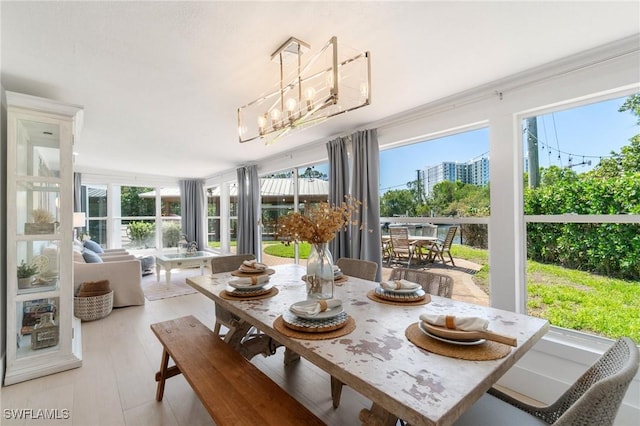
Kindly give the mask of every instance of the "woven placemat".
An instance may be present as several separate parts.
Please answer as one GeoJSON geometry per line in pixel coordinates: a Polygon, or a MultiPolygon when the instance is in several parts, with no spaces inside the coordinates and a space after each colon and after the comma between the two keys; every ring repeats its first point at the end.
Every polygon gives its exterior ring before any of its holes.
{"type": "Polygon", "coordinates": [[[503,358],[511,352],[511,348],[507,345],[487,340],[483,343],[478,345],[456,345],[443,342],[433,339],[422,332],[419,328],[418,323],[413,323],[405,330],[405,334],[409,341],[421,348],[430,352],[454,358],[476,361],[493,360],[503,358]]]}
{"type": "Polygon", "coordinates": [[[305,340],[322,340],[331,339],[349,334],[356,328],[355,320],[349,315],[344,326],[336,330],[324,332],[313,332],[313,333],[298,331],[288,328],[281,315],[274,320],[273,327],[282,334],[289,337],[305,340]]]}
{"type": "Polygon", "coordinates": [[[248,300],[253,300],[269,298],[277,295],[279,291],[276,287],[273,287],[264,293],[258,293],[257,295],[247,296],[233,296],[228,294],[227,290],[220,291],[220,297],[224,299],[241,301],[248,300]]]}
{"type": "Polygon", "coordinates": [[[395,301],[384,299],[378,296],[375,292],[375,290],[369,290],[367,293],[367,297],[372,300],[381,303],[393,305],[404,306],[415,306],[424,305],[430,303],[431,299],[429,294],[425,295],[424,299],[411,301],[395,301]]]}

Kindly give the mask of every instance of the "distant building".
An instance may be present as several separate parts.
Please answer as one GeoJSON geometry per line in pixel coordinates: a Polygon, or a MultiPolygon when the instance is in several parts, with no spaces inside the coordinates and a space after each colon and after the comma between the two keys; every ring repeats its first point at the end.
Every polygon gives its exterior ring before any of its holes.
{"type": "Polygon", "coordinates": [[[489,157],[481,157],[464,163],[450,162],[444,162],[427,168],[425,175],[425,188],[427,195],[433,191],[433,187],[438,183],[445,181],[455,182],[458,181],[479,186],[486,186],[489,182],[489,157]]]}

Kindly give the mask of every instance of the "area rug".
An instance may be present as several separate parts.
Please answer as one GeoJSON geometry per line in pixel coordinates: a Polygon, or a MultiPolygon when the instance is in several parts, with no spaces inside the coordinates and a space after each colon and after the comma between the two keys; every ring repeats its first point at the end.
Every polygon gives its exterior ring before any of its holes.
{"type": "Polygon", "coordinates": [[[189,269],[185,271],[179,270],[172,271],[171,278],[171,282],[167,286],[164,270],[160,276],[160,281],[158,282],[155,273],[142,277],[142,285],[143,291],[147,300],[152,301],[185,295],[196,293],[198,292],[185,282],[186,278],[199,275],[199,269],[189,269]]]}

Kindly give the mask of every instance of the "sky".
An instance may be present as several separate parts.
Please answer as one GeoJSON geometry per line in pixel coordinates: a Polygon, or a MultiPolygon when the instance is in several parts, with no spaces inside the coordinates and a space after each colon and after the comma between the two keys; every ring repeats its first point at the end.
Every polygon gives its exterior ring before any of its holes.
{"type": "MultiPolygon", "coordinates": [[[[565,167],[571,164],[577,173],[588,171],[596,165],[601,157],[608,156],[612,150],[620,152],[620,147],[628,144],[631,137],[640,132],[640,128],[636,123],[637,118],[629,112],[617,112],[627,97],[623,97],[594,104],[539,116],[537,122],[539,146],[539,167],[554,165],[565,167]],[[589,161],[591,165],[581,165],[589,161]]],[[[465,162],[483,155],[488,156],[489,146],[489,133],[486,128],[380,152],[380,193],[395,189],[406,189],[406,183],[416,179],[417,171],[446,161],[465,162]]]]}

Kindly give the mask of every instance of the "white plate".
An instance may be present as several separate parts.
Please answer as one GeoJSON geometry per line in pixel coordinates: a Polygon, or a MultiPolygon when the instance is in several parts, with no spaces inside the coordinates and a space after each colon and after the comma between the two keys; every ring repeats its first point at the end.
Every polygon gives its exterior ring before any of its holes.
{"type": "Polygon", "coordinates": [[[231,282],[228,283],[229,286],[237,290],[244,291],[257,290],[262,288],[270,284],[270,283],[269,279],[268,281],[249,286],[245,284],[238,284],[231,282]]]}
{"type": "Polygon", "coordinates": [[[423,288],[419,287],[415,289],[398,289],[394,290],[388,289],[384,287],[380,286],[383,290],[390,293],[403,294],[410,294],[415,293],[422,289],[423,288]]]}
{"type": "MultiPolygon", "coordinates": [[[[316,315],[306,315],[295,312],[289,309],[291,313],[301,318],[313,320],[316,319],[325,319],[335,317],[343,312],[343,308],[342,303],[340,306],[321,312],[316,315]]],[[[314,302],[312,301],[306,300],[304,301],[296,302],[291,306],[299,306],[308,305],[314,302]]]]}
{"type": "Polygon", "coordinates": [[[424,328],[420,321],[419,325],[419,329],[425,334],[430,337],[434,339],[442,342],[451,344],[458,345],[472,346],[481,344],[485,342],[485,339],[481,339],[469,341],[462,341],[452,340],[437,336],[431,333],[424,328]]]}
{"type": "Polygon", "coordinates": [[[262,269],[257,269],[244,266],[240,266],[238,269],[239,272],[250,274],[262,274],[266,273],[266,269],[268,268],[262,269]]]}
{"type": "Polygon", "coordinates": [[[253,286],[251,287],[239,288],[235,288],[228,285],[225,289],[228,292],[235,294],[242,294],[251,295],[251,293],[257,293],[269,290],[273,287],[273,283],[268,282],[258,287],[253,286]]]}

